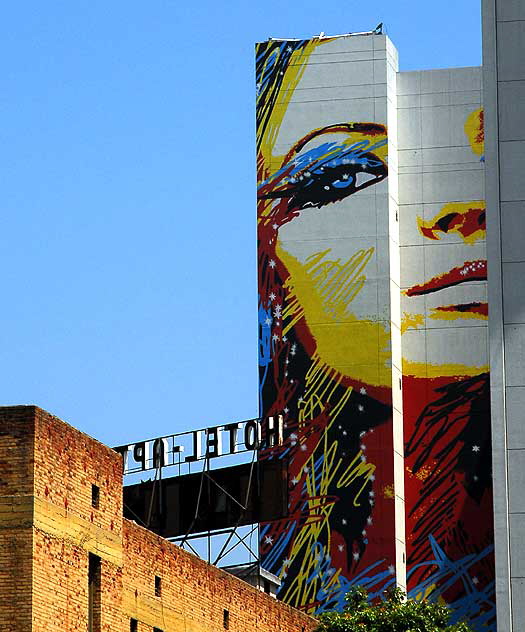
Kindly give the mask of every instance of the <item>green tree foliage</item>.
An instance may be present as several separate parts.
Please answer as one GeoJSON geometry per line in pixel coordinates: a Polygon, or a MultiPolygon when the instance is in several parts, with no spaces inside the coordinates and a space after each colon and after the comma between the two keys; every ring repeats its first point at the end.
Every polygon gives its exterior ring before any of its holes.
{"type": "Polygon", "coordinates": [[[369,603],[367,591],[360,587],[356,587],[346,595],[346,604],[343,612],[330,612],[320,615],[320,624],[315,632],[472,632],[471,628],[465,623],[449,624],[450,611],[447,607],[426,601],[407,600],[404,592],[397,588],[389,591],[386,600],[374,605],[369,603]]]}

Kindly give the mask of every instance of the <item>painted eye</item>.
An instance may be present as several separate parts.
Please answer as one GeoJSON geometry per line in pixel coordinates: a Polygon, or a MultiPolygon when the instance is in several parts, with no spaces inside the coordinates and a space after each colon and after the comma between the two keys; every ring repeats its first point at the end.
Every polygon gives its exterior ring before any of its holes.
{"type": "Polygon", "coordinates": [[[310,207],[320,207],[340,200],[360,190],[383,180],[387,175],[387,166],[371,152],[352,151],[335,152],[333,143],[297,157],[292,165],[287,165],[280,171],[281,179],[275,183],[275,187],[262,191],[259,197],[265,199],[288,199],[287,211],[291,212],[310,207]],[[319,160],[319,150],[326,150],[322,153],[334,156],[327,160],[319,160]],[[284,176],[288,171],[289,177],[284,176]]]}

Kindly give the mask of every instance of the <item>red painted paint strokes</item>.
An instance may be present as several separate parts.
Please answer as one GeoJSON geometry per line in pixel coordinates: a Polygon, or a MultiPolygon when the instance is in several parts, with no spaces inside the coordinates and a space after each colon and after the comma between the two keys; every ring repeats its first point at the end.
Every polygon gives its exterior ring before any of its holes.
{"type": "Polygon", "coordinates": [[[486,280],[487,276],[486,260],[466,261],[462,266],[455,267],[442,275],[438,275],[426,282],[420,285],[416,285],[406,290],[406,296],[416,296],[430,293],[466,282],[486,280]]]}

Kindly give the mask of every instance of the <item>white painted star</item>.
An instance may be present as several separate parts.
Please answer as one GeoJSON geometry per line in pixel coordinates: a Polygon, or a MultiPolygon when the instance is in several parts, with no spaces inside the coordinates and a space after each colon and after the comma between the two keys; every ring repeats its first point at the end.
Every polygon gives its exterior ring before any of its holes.
{"type": "Polygon", "coordinates": [[[366,462],[366,456],[364,455],[361,456],[361,461],[364,462],[366,462]]]}
{"type": "Polygon", "coordinates": [[[270,259],[268,263],[269,267],[271,268],[275,268],[276,264],[275,260],[271,259],[270,259]]]}
{"type": "MultiPolygon", "coordinates": [[[[305,473],[309,473],[309,468],[308,466],[304,466],[303,468],[303,472],[305,473]]],[[[304,446],[301,446],[301,450],[303,447],[304,446]]]]}
{"type": "Polygon", "coordinates": [[[472,580],[473,584],[477,585],[479,583],[479,579],[477,577],[473,577],[472,580]]]}
{"type": "Polygon", "coordinates": [[[365,444],[361,444],[360,447],[360,449],[364,451],[365,449],[366,451],[366,446],[365,444]]]}
{"type": "Polygon", "coordinates": [[[370,481],[375,481],[375,476],[373,473],[369,478],[370,481]]]}
{"type": "Polygon", "coordinates": [[[272,321],[272,319],[268,317],[268,318],[265,319],[265,323],[267,326],[271,325],[272,321]]]}
{"type": "Polygon", "coordinates": [[[367,523],[368,525],[372,525],[373,521],[372,517],[370,515],[367,519],[367,523]]]}
{"type": "Polygon", "coordinates": [[[272,340],[275,342],[279,341],[279,336],[276,334],[275,333],[272,337],[272,340]]]}
{"type": "Polygon", "coordinates": [[[276,230],[277,230],[279,226],[277,226],[279,225],[274,223],[272,226],[273,229],[276,230]]]}
{"type": "Polygon", "coordinates": [[[291,481],[293,485],[295,485],[299,482],[299,478],[298,480],[295,476],[291,481]]]}
{"type": "Polygon", "coordinates": [[[367,391],[366,392],[366,388],[362,387],[360,389],[360,394],[365,395],[366,395],[367,391]]]}
{"type": "Polygon", "coordinates": [[[331,568],[326,571],[326,575],[330,577],[334,575],[335,573],[335,569],[333,568],[331,568]]]}
{"type": "Polygon", "coordinates": [[[287,341],[287,337],[285,336],[282,337],[283,342],[286,342],[287,341]]]}
{"type": "Polygon", "coordinates": [[[291,435],[290,433],[290,439],[295,440],[297,439],[297,435],[296,433],[292,433],[291,435]]]}
{"type": "Polygon", "coordinates": [[[361,431],[359,434],[360,438],[361,437],[365,436],[366,432],[365,431],[361,431]]]}
{"type": "Polygon", "coordinates": [[[474,475],[473,478],[473,480],[477,482],[479,479],[477,475],[474,475]]]}
{"type": "Polygon", "coordinates": [[[358,406],[358,410],[361,412],[365,411],[364,410],[364,406],[360,404],[358,406]]]}
{"type": "Polygon", "coordinates": [[[341,522],[342,522],[343,525],[346,525],[347,523],[347,521],[344,517],[341,522]]]}
{"type": "Polygon", "coordinates": [[[353,554],[353,558],[355,561],[359,560],[359,556],[360,557],[358,552],[354,552],[353,554]]]}
{"type": "Polygon", "coordinates": [[[342,433],[343,436],[346,436],[347,435],[347,431],[345,429],[342,433]]]}
{"type": "Polygon", "coordinates": [[[283,561],[283,566],[286,566],[291,564],[291,560],[287,558],[283,561]]]}
{"type": "Polygon", "coordinates": [[[341,552],[343,552],[345,548],[343,544],[339,544],[341,545],[338,545],[338,550],[341,552]]]}
{"type": "Polygon", "coordinates": [[[367,534],[366,530],[363,530],[362,533],[363,536],[366,536],[366,532],[367,534]]]}
{"type": "Polygon", "coordinates": [[[375,495],[374,491],[370,491],[369,494],[370,497],[374,497],[375,495]]]}
{"type": "Polygon", "coordinates": [[[393,565],[390,565],[388,568],[388,572],[391,574],[395,574],[395,569],[393,565]]]}
{"type": "Polygon", "coordinates": [[[276,296],[275,293],[271,292],[269,295],[269,300],[271,301],[275,300],[276,296]]]}
{"type": "Polygon", "coordinates": [[[472,451],[475,452],[479,452],[480,450],[480,446],[474,445],[472,447],[472,451]]]}
{"type": "Polygon", "coordinates": [[[288,407],[285,407],[283,410],[283,411],[286,415],[289,411],[288,407]]]}
{"type": "MultiPolygon", "coordinates": [[[[302,444],[300,449],[302,450],[300,451],[305,451],[307,450],[307,446],[306,444],[302,444]]],[[[306,468],[305,471],[307,471],[306,468]]]]}
{"type": "Polygon", "coordinates": [[[265,536],[265,541],[264,539],[265,544],[272,544],[273,542],[273,538],[270,536],[265,536]]]}

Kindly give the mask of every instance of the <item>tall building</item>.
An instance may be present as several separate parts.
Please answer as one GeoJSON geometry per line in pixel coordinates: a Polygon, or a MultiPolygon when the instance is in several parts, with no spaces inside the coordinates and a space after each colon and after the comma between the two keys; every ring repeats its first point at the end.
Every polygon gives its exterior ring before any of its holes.
{"type": "Polygon", "coordinates": [[[519,418],[524,396],[525,292],[522,248],[525,146],[522,140],[525,2],[484,2],[484,67],[398,72],[398,53],[386,35],[374,33],[262,42],[256,46],[260,416],[285,411],[286,446],[261,458],[286,460],[288,471],[288,518],[261,524],[260,554],[264,567],[282,579],[279,597],[310,613],[341,606],[349,586],[363,584],[374,597],[395,583],[414,597],[443,601],[478,630],[496,629],[496,585],[499,630],[525,630],[523,562],[524,437],[519,418]],[[489,287],[487,291],[486,198],[489,221],[489,287]]]}

